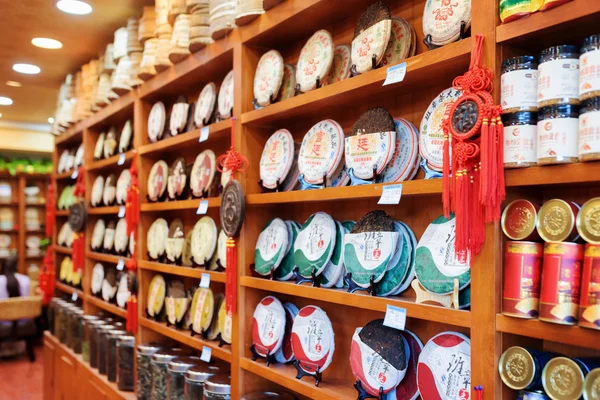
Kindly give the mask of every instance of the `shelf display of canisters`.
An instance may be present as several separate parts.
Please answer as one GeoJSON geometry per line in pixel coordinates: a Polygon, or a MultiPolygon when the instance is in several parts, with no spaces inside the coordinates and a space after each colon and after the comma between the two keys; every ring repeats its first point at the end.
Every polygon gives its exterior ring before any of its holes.
{"type": "MultiPolygon", "coordinates": [[[[152,398],[261,399],[510,399],[518,398],[559,399],[592,398],[598,385],[600,309],[596,300],[600,233],[596,223],[600,200],[597,135],[600,124],[600,41],[597,29],[600,5],[582,0],[505,1],[501,0],[357,0],[353,2],[286,0],[157,0],[134,8],[110,29],[111,43],[102,54],[65,79],[57,104],[53,181],[56,215],[52,250],[56,276],[57,318],[83,318],[67,299],[98,320],[90,321],[90,364],[68,347],[67,331],[45,336],[47,365],[58,365],[63,356],[73,362],[86,394],[96,387],[109,399],[152,398]],[[120,352],[137,367],[112,370],[106,362],[120,352]],[[81,215],[86,218],[81,231],[75,232],[81,215]]],[[[7,174],[0,179],[0,256],[22,248],[43,274],[46,267],[40,257],[46,223],[46,184],[32,178],[24,185],[7,174]],[[23,187],[30,193],[23,204],[15,198],[23,187]]],[[[85,397],[83,390],[67,387],[66,380],[48,375],[47,397],[85,397]]]]}

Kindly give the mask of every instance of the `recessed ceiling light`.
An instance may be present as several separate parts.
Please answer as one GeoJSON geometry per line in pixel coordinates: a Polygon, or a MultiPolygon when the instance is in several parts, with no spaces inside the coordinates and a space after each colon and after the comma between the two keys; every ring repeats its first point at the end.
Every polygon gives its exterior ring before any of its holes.
{"type": "Polygon", "coordinates": [[[0,105],[3,106],[9,106],[13,104],[13,100],[12,99],[8,97],[0,96],[0,105]]]}
{"type": "Polygon", "coordinates": [[[13,70],[20,73],[27,74],[39,74],[41,70],[38,66],[30,64],[14,64],[13,66],[13,70]]]}
{"type": "Polygon", "coordinates": [[[48,123],[53,124],[55,120],[54,119],[53,117],[49,117],[48,119],[48,123]]]}
{"type": "Polygon", "coordinates": [[[91,6],[83,1],[75,0],[61,0],[57,2],[57,7],[62,11],[66,13],[78,15],[83,15],[90,14],[93,10],[91,6]]]}
{"type": "Polygon", "coordinates": [[[50,49],[58,49],[62,48],[63,45],[60,41],[48,38],[35,38],[31,40],[33,45],[41,48],[50,49]]]}
{"type": "Polygon", "coordinates": [[[19,82],[13,81],[8,81],[7,80],[6,85],[13,87],[20,87],[23,85],[19,82]]]}

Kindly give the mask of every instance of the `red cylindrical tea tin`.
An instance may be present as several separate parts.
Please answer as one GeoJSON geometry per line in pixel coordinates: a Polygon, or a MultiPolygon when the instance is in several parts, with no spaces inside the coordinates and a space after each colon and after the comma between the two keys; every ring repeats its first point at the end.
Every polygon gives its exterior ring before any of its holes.
{"type": "Polygon", "coordinates": [[[540,310],[539,319],[551,322],[568,325],[576,325],[578,314],[581,279],[581,272],[584,253],[584,246],[576,243],[560,243],[552,242],[545,244],[544,249],[543,266],[540,299],[540,310]]]}
{"type": "Polygon", "coordinates": [[[539,205],[530,201],[523,199],[519,199],[513,201],[506,206],[503,212],[501,220],[502,230],[508,238],[514,241],[528,241],[535,240],[539,238],[536,228],[536,224],[538,216],[539,205]]]}
{"type": "Polygon", "coordinates": [[[581,282],[580,312],[579,317],[579,326],[600,330],[600,245],[587,244],[585,249],[581,282]]]}
{"type": "Polygon", "coordinates": [[[542,268],[543,245],[539,243],[519,241],[507,241],[505,245],[504,262],[503,296],[502,311],[503,314],[528,319],[537,318],[539,309],[541,276],[542,268]]]}
{"type": "Polygon", "coordinates": [[[577,203],[560,199],[553,199],[544,203],[538,212],[537,229],[540,237],[547,242],[573,242],[577,240],[579,236],[576,227],[576,221],[580,207],[577,203]]]}

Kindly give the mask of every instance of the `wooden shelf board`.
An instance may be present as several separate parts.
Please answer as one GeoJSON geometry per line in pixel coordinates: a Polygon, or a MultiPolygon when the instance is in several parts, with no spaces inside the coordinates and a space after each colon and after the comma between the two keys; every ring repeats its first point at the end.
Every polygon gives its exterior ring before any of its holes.
{"type": "MultiPolygon", "coordinates": [[[[108,168],[114,169],[116,167],[121,155],[120,153],[105,159],[94,162],[86,169],[89,171],[99,170],[103,169],[108,168]]],[[[125,164],[129,162],[134,156],[135,151],[131,150],[125,153],[125,164]]]]}
{"type": "Polygon", "coordinates": [[[44,258],[45,254],[44,253],[40,253],[36,255],[25,255],[25,258],[29,260],[40,259],[44,258]]]}
{"type": "MultiPolygon", "coordinates": [[[[25,207],[45,207],[46,205],[45,200],[44,202],[34,203],[25,203],[25,207]]],[[[14,204],[17,205],[18,205],[18,203],[14,204]]]]}
{"type": "Polygon", "coordinates": [[[45,228],[41,228],[43,229],[27,230],[24,232],[27,234],[44,234],[46,233],[45,228]]]}
{"type": "Polygon", "coordinates": [[[271,281],[267,279],[244,276],[240,278],[240,285],[272,292],[296,296],[311,299],[317,299],[327,302],[374,311],[385,312],[387,305],[393,305],[407,309],[407,317],[415,318],[465,327],[471,327],[471,313],[468,311],[449,309],[437,306],[420,304],[416,304],[413,299],[403,299],[399,297],[378,297],[360,293],[349,293],[343,289],[316,288],[306,284],[298,285],[292,282],[271,281]]]}
{"type": "Polygon", "coordinates": [[[195,268],[172,265],[145,260],[141,260],[137,263],[139,268],[168,274],[188,277],[200,279],[204,273],[209,274],[211,281],[218,282],[225,282],[225,273],[205,270],[200,268],[195,268]]]}
{"type": "MultiPolygon", "coordinates": [[[[0,203],[0,207],[9,207],[18,206],[19,204],[19,202],[17,201],[9,201],[11,202],[6,202],[0,203]]],[[[27,207],[30,204],[26,204],[27,207]]]]}
{"type": "MultiPolygon", "coordinates": [[[[553,37],[553,41],[556,36],[552,35],[553,30],[563,27],[568,29],[570,25],[577,25],[584,19],[590,20],[595,19],[596,23],[600,14],[600,2],[596,1],[580,0],[576,0],[544,12],[538,12],[525,18],[505,24],[499,25],[496,29],[496,38],[498,43],[502,43],[521,42],[525,40],[535,39],[539,36],[553,37]]],[[[590,35],[596,31],[592,32],[588,32],[590,35]]],[[[541,46],[538,50],[542,50],[541,46]]]]}
{"type": "Polygon", "coordinates": [[[140,325],[179,342],[187,346],[189,346],[201,351],[204,346],[211,348],[212,356],[227,362],[231,363],[232,357],[230,346],[226,344],[223,348],[218,347],[218,342],[214,341],[208,341],[201,339],[199,335],[191,336],[190,331],[183,331],[168,327],[165,323],[156,322],[144,317],[139,320],[140,325]]]}
{"type": "Polygon", "coordinates": [[[265,107],[242,114],[241,118],[242,124],[272,124],[295,116],[304,115],[316,112],[326,106],[341,105],[347,102],[355,101],[357,96],[363,97],[369,94],[391,89],[396,90],[407,85],[414,85],[419,82],[423,83],[425,79],[429,80],[442,69],[447,70],[459,66],[463,69],[468,68],[471,51],[471,39],[468,38],[435,50],[419,54],[406,60],[407,68],[406,76],[402,83],[381,87],[386,78],[386,68],[382,68],[333,84],[291,98],[265,107]]]}
{"type": "Polygon", "coordinates": [[[120,209],[120,206],[111,206],[107,207],[106,206],[102,207],[93,207],[95,208],[89,207],[88,210],[88,214],[91,215],[103,215],[114,214],[118,214],[120,209]]]}
{"type": "Polygon", "coordinates": [[[56,288],[65,293],[70,294],[76,292],[78,296],[78,298],[83,299],[84,295],[83,291],[80,290],[58,281],[56,283],[56,288]]]}
{"type": "Polygon", "coordinates": [[[53,173],[52,176],[55,180],[70,180],[75,181],[75,179],[72,179],[72,177],[73,171],[67,171],[69,172],[57,173],[53,173]]]}
{"type": "Polygon", "coordinates": [[[106,254],[90,251],[86,251],[86,257],[93,260],[101,262],[106,262],[111,263],[118,264],[119,260],[123,260],[126,265],[130,258],[126,257],[118,256],[110,254],[106,254]]]}
{"type": "Polygon", "coordinates": [[[67,247],[61,246],[56,246],[55,244],[54,249],[54,251],[58,253],[60,253],[70,255],[72,254],[72,249],[67,247]]]}
{"type": "Polygon", "coordinates": [[[132,107],[130,119],[133,119],[133,104],[136,97],[136,91],[134,90],[123,95],[113,101],[108,105],[102,108],[97,112],[92,115],[92,116],[85,120],[85,128],[93,127],[100,124],[104,122],[114,115],[121,112],[129,107],[132,107]]]}
{"type": "MultiPolygon", "coordinates": [[[[177,135],[157,142],[141,146],[139,149],[139,154],[146,154],[167,151],[171,153],[175,153],[179,149],[192,145],[195,146],[199,143],[200,133],[200,129],[195,129],[195,130],[177,135]]],[[[231,118],[209,125],[209,134],[208,138],[202,145],[210,144],[215,141],[226,140],[229,144],[231,125],[231,118]]]]}
{"type": "Polygon", "coordinates": [[[564,185],[587,184],[600,182],[600,162],[591,162],[589,163],[578,163],[562,165],[533,167],[520,169],[506,170],[505,177],[507,187],[531,186],[550,185],[564,185]]]}
{"type": "MultiPolygon", "coordinates": [[[[378,198],[381,196],[383,189],[387,184],[374,184],[370,185],[349,186],[337,188],[328,188],[317,190],[296,191],[275,193],[249,194],[246,197],[246,203],[250,205],[279,204],[282,203],[297,203],[318,202],[340,200],[355,200],[373,198],[378,198]]],[[[403,186],[402,191],[402,196],[413,195],[419,195],[442,194],[442,179],[435,179],[427,180],[421,179],[411,181],[401,182],[403,186]]]]}
{"type": "Polygon", "coordinates": [[[240,357],[240,367],[245,370],[269,380],[277,384],[288,388],[293,391],[313,399],[325,400],[356,399],[357,394],[351,383],[337,379],[331,380],[327,378],[327,371],[325,371],[323,380],[317,388],[313,378],[309,377],[305,377],[301,379],[296,379],[297,370],[290,364],[273,364],[267,367],[263,360],[259,361],[254,361],[245,357],[240,357]]]}
{"type": "Polygon", "coordinates": [[[83,127],[81,122],[70,127],[68,131],[63,134],[56,136],[54,140],[56,146],[74,142],[80,142],[82,141],[81,137],[83,136],[83,127]]]}
{"type": "Polygon", "coordinates": [[[67,216],[69,215],[69,211],[67,210],[56,210],[55,215],[58,216],[67,216]]]}
{"type": "MultiPolygon", "coordinates": [[[[195,210],[198,209],[200,202],[204,199],[191,199],[189,200],[169,201],[153,203],[142,203],[140,209],[143,212],[168,211],[171,210],[187,210],[191,209],[195,210]]],[[[207,199],[209,208],[220,207],[221,203],[221,198],[212,197],[207,199]]]]}
{"type": "Polygon", "coordinates": [[[102,309],[110,313],[118,316],[122,318],[127,318],[127,311],[113,304],[109,303],[90,294],[85,296],[85,301],[90,303],[97,307],[102,309]]]}
{"type": "Polygon", "coordinates": [[[524,336],[582,347],[600,350],[599,332],[596,330],[566,325],[557,324],[538,320],[529,320],[497,314],[496,317],[496,329],[501,332],[524,336]]]}

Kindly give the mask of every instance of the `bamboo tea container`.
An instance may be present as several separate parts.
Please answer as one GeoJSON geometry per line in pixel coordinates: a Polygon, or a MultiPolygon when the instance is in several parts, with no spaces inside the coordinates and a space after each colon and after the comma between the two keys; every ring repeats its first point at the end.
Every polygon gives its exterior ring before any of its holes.
{"type": "Polygon", "coordinates": [[[143,48],[141,44],[138,39],[139,24],[139,20],[136,18],[129,18],[127,28],[127,54],[130,55],[135,52],[142,52],[143,48]]]}
{"type": "Polygon", "coordinates": [[[144,49],[142,59],[138,73],[138,77],[144,81],[148,80],[157,74],[155,67],[156,59],[158,50],[159,38],[152,38],[147,40],[144,44],[144,49]]]}
{"type": "Polygon", "coordinates": [[[156,37],[156,14],[155,7],[151,6],[145,6],[143,9],[143,13],[141,18],[139,22],[138,37],[138,41],[143,44],[148,40],[156,37]]]}
{"type": "Polygon", "coordinates": [[[235,0],[210,0],[210,15],[209,19],[211,36],[213,40],[217,40],[226,36],[229,32],[235,28],[236,2],[235,0]]]}
{"type": "Polygon", "coordinates": [[[123,57],[127,55],[127,47],[128,39],[127,41],[128,32],[126,27],[123,27],[116,30],[114,34],[113,51],[113,58],[114,62],[118,64],[119,60],[123,57]]]}
{"type": "Polygon", "coordinates": [[[263,0],[237,0],[236,9],[236,13],[235,22],[237,26],[241,26],[245,25],[249,23],[265,12],[263,6],[263,0]]]}
{"type": "Polygon", "coordinates": [[[190,35],[190,14],[179,14],[176,19],[171,40],[171,48],[169,54],[169,58],[172,63],[178,63],[187,57],[190,53],[189,47],[190,35]]]}

